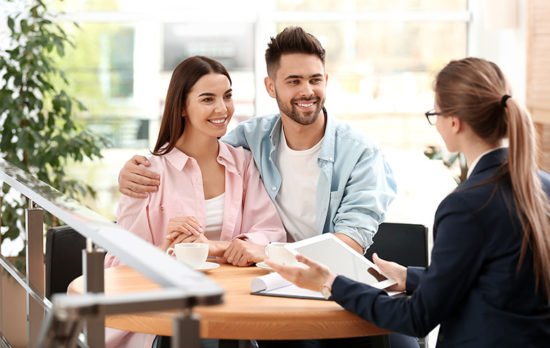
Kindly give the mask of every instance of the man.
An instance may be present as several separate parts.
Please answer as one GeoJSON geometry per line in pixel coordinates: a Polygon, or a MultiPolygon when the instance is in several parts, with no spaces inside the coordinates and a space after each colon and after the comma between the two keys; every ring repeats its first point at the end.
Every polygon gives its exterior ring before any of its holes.
{"type": "MultiPolygon", "coordinates": [[[[388,206],[395,196],[396,187],[392,171],[384,159],[381,150],[374,142],[352,129],[349,125],[329,116],[324,106],[328,76],[325,71],[325,50],[316,38],[299,27],[288,27],[271,40],[265,54],[268,75],[264,80],[267,93],[277,101],[280,114],[256,117],[240,124],[222,140],[234,146],[243,146],[251,151],[267,191],[276,206],[284,224],[289,241],[296,241],[324,233],[333,233],[359,253],[363,253],[369,247],[388,206]]],[[[158,175],[140,166],[148,166],[148,161],[143,156],[135,156],[126,163],[119,176],[120,192],[135,197],[147,197],[144,193],[155,191],[158,184],[158,175]]],[[[244,266],[264,260],[264,247],[236,238],[224,256],[228,262],[244,266]]]]}

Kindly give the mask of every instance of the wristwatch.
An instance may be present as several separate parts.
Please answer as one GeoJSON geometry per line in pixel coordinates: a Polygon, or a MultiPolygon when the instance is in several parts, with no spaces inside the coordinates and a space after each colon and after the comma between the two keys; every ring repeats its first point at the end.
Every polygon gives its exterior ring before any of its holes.
{"type": "Polygon", "coordinates": [[[321,293],[325,299],[329,299],[332,295],[331,289],[325,284],[324,284],[321,289],[321,293]]]}
{"type": "Polygon", "coordinates": [[[327,281],[323,285],[321,289],[321,293],[325,299],[329,299],[332,295],[331,287],[333,282],[334,282],[334,276],[332,276],[327,279],[327,281]]]}

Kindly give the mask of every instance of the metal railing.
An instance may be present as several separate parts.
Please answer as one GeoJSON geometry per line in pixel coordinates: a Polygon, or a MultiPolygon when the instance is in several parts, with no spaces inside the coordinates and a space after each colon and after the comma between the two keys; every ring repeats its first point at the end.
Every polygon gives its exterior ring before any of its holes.
{"type": "MultiPolygon", "coordinates": [[[[73,200],[26,172],[0,159],[0,182],[6,183],[29,199],[30,203],[26,211],[26,238],[27,242],[26,259],[26,276],[22,275],[4,256],[0,255],[0,265],[10,273],[23,288],[27,295],[27,329],[28,347],[87,346],[104,347],[104,319],[106,315],[174,309],[180,310],[174,319],[172,347],[199,347],[199,319],[192,312],[193,306],[220,304],[223,300],[223,289],[203,274],[192,270],[170,257],[154,246],[73,200]],[[84,295],[54,295],[51,302],[44,297],[43,228],[43,208],[87,238],[87,247],[83,254],[84,295]],[[128,265],[162,287],[160,291],[107,296],[103,292],[103,250],[115,255],[121,262],[128,265]],[[81,334],[83,327],[85,334],[81,334]]],[[[0,337],[0,344],[7,344],[5,337],[0,337]]],[[[0,321],[0,334],[3,329],[0,321]]]]}

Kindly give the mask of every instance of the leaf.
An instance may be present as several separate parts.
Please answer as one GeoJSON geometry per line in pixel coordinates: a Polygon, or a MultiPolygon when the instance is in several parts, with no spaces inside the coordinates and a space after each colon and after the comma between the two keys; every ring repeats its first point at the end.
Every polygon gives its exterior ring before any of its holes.
{"type": "Polygon", "coordinates": [[[86,111],[88,110],[84,104],[78,100],[76,100],[78,107],[80,111],[86,111]]]}
{"type": "Polygon", "coordinates": [[[11,16],[9,17],[8,18],[8,26],[11,32],[13,33],[14,31],[14,24],[15,24],[14,20],[11,16]]]}
{"type": "Polygon", "coordinates": [[[64,47],[62,43],[58,41],[57,41],[54,43],[57,51],[57,54],[61,57],[63,57],[65,53],[64,47]]]}
{"type": "Polygon", "coordinates": [[[26,20],[24,19],[23,18],[20,22],[20,27],[23,34],[28,34],[29,30],[29,28],[26,20]]]}

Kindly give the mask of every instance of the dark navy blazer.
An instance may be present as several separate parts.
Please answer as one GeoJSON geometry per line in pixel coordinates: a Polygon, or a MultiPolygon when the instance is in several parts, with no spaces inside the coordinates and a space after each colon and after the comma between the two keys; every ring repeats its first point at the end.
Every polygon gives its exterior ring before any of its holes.
{"type": "MultiPolygon", "coordinates": [[[[437,325],[441,323],[437,347],[550,347],[550,306],[540,285],[536,290],[533,270],[532,253],[528,250],[521,268],[517,269],[522,240],[522,230],[515,210],[508,176],[488,182],[498,171],[507,158],[507,149],[498,149],[482,157],[467,180],[441,202],[436,212],[434,226],[434,244],[430,266],[425,269],[408,268],[407,289],[413,295],[394,298],[388,296],[382,291],[338,275],[332,287],[333,299],[345,308],[383,328],[422,338],[437,325]]],[[[550,197],[550,175],[541,171],[540,175],[546,194],[550,197]]]]}

